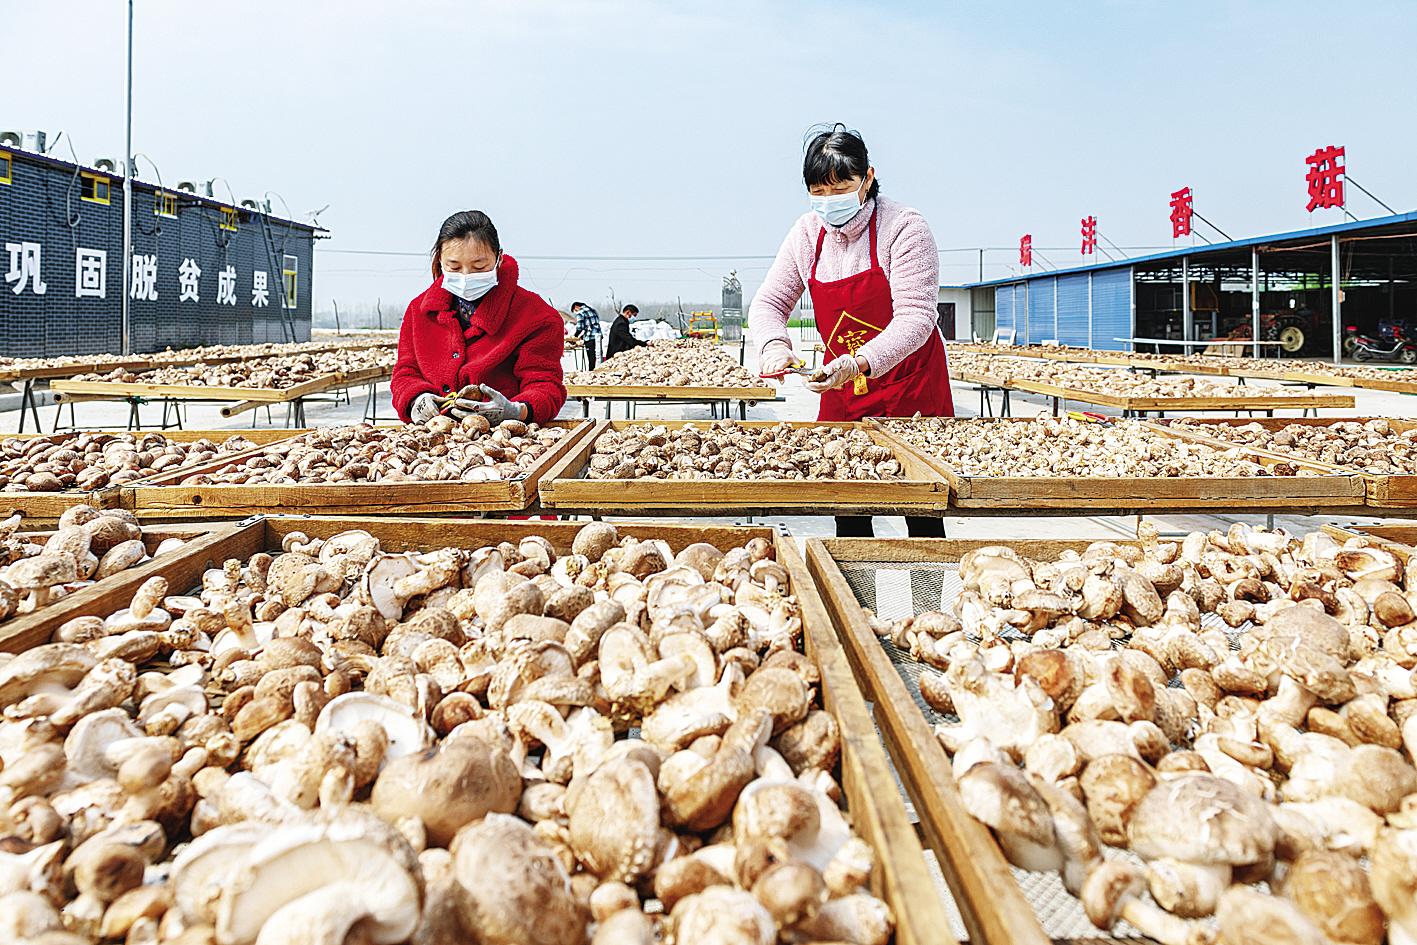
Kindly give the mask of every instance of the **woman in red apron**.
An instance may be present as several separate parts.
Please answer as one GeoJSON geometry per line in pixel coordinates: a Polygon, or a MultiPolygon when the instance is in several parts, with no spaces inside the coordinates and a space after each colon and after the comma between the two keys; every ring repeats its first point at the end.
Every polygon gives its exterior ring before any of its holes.
{"type": "MultiPolygon", "coordinates": [[[[760,372],[768,376],[786,369],[797,360],[787,330],[788,316],[805,291],[810,297],[825,351],[823,380],[807,382],[807,387],[821,395],[819,421],[854,421],[865,417],[954,416],[944,345],[937,328],[938,256],[932,233],[918,212],[881,195],[863,138],[838,124],[813,136],[806,147],[803,174],[812,209],[795,223],[749,310],[750,329],[760,349],[760,372]]],[[[837,535],[847,537],[873,535],[869,517],[837,516],[837,535]]],[[[907,517],[908,533],[918,538],[944,535],[940,518],[907,517]]]]}

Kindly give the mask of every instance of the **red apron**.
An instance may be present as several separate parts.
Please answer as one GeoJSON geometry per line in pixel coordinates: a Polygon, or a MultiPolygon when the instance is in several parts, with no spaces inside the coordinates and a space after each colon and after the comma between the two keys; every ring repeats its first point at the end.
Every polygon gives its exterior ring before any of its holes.
{"type": "MultiPolygon", "coordinates": [[[[868,377],[860,376],[842,387],[822,393],[818,421],[852,421],[867,417],[908,417],[914,415],[953,417],[953,406],[945,350],[938,331],[932,331],[925,342],[888,372],[868,377]]],[[[870,267],[861,273],[830,282],[817,281],[816,275],[827,228],[820,231],[808,284],[818,330],[826,350],[825,364],[844,354],[854,355],[862,345],[882,332],[894,316],[889,280],[878,262],[876,217],[874,209],[869,224],[870,267]]]]}

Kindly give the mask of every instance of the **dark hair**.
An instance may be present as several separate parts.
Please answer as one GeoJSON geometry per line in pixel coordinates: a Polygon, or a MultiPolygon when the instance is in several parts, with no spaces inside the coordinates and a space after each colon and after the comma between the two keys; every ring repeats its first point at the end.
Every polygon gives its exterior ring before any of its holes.
{"type": "Polygon", "coordinates": [[[637,306],[631,303],[624,306],[622,310],[622,314],[631,315],[639,315],[639,310],[637,306]]]}
{"type": "Polygon", "coordinates": [[[579,301],[574,301],[570,307],[570,312],[575,312],[578,307],[584,307],[586,303],[579,301]]]}
{"type": "MultiPolygon", "coordinates": [[[[839,122],[831,125],[817,125],[807,131],[803,167],[803,179],[807,187],[838,183],[855,178],[865,178],[871,166],[867,147],[860,133],[839,122]]],[[[867,199],[875,198],[879,191],[879,179],[874,179],[867,195],[867,199]]]]}
{"type": "Polygon", "coordinates": [[[500,256],[502,250],[498,234],[494,224],[484,212],[477,210],[466,210],[456,212],[447,218],[441,225],[432,253],[431,269],[433,278],[437,279],[441,272],[441,251],[445,242],[469,237],[473,237],[500,256]]]}

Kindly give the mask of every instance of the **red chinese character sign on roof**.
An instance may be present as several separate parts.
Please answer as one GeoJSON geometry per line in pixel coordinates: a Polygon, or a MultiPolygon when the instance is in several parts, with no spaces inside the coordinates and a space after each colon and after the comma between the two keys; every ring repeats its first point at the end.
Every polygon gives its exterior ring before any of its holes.
{"type": "Polygon", "coordinates": [[[1088,216],[1081,219],[1081,251],[1082,255],[1095,254],[1097,247],[1097,221],[1095,216],[1088,216]]]}
{"type": "Polygon", "coordinates": [[[1019,261],[1022,266],[1032,266],[1032,238],[1031,234],[1025,234],[1020,238],[1019,247],[1019,261]]]}
{"type": "Polygon", "coordinates": [[[1193,201],[1192,190],[1188,187],[1184,187],[1171,194],[1170,203],[1170,219],[1173,229],[1173,238],[1190,235],[1192,231],[1193,201]]]}
{"type": "Polygon", "coordinates": [[[1331,208],[1344,206],[1345,147],[1328,146],[1318,149],[1305,159],[1308,169],[1306,175],[1308,201],[1306,209],[1311,212],[1317,208],[1331,208]]]}

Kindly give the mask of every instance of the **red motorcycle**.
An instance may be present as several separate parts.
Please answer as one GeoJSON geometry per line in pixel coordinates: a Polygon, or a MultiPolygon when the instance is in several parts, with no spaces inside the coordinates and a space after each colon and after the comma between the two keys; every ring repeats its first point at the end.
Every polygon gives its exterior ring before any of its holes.
{"type": "Polygon", "coordinates": [[[1343,347],[1354,359],[1363,362],[1374,360],[1397,362],[1408,365],[1417,364],[1417,344],[1401,325],[1394,324],[1388,333],[1369,335],[1361,334],[1355,326],[1346,326],[1343,347]]]}

